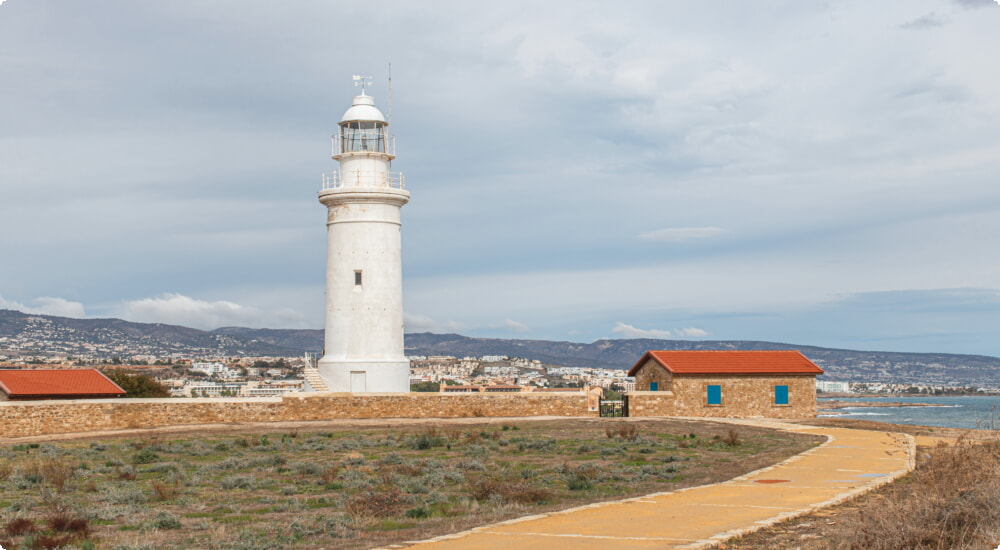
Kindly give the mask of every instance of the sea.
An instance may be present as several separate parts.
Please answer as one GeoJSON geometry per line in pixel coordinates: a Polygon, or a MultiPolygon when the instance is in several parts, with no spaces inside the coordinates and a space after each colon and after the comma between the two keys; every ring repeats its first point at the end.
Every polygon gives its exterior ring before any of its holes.
{"type": "Polygon", "coordinates": [[[961,396],[947,397],[925,396],[887,396],[883,397],[832,398],[819,398],[817,404],[820,417],[852,418],[899,424],[906,424],[969,429],[983,429],[1000,430],[1000,396],[961,396]],[[858,405],[829,411],[822,411],[824,400],[855,402],[858,405]],[[890,403],[917,403],[937,406],[876,407],[866,406],[866,403],[890,403]]]}

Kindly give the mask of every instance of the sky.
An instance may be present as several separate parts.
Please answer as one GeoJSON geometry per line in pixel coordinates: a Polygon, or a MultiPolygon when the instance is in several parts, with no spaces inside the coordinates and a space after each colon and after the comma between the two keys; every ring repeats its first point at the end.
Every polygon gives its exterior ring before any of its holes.
{"type": "Polygon", "coordinates": [[[323,328],[326,211],[317,199],[322,173],[334,171],[329,138],[356,93],[352,74],[373,76],[368,92],[388,114],[390,65],[397,170],[404,173],[412,200],[402,209],[404,305],[407,332],[455,332],[470,336],[586,341],[606,338],[757,340],[868,350],[1000,354],[1000,69],[1000,8],[994,0],[951,0],[691,2],[667,1],[263,1],[7,0],[0,3],[0,308],[81,318],[113,317],[196,327],[323,328]]]}

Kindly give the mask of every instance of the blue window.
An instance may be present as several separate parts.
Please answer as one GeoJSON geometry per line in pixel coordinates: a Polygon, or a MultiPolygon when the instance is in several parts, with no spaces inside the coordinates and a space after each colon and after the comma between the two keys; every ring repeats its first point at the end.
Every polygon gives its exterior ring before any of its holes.
{"type": "Polygon", "coordinates": [[[722,405],[722,394],[720,385],[706,385],[707,395],[707,399],[706,403],[709,405],[722,405]]]}
{"type": "Polygon", "coordinates": [[[774,403],[777,405],[789,405],[789,393],[787,385],[775,385],[774,388],[774,403]]]}
{"type": "Polygon", "coordinates": [[[650,382],[650,386],[649,391],[658,391],[658,382],[650,382]]]}

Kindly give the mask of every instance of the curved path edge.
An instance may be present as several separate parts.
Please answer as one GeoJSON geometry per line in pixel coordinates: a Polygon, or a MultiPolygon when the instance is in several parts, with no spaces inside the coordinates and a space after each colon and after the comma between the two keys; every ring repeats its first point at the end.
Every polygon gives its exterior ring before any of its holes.
{"type": "Polygon", "coordinates": [[[419,546],[419,550],[528,549],[564,548],[605,550],[611,545],[618,548],[671,548],[681,550],[699,550],[771,525],[844,502],[895,480],[914,469],[916,444],[914,438],[908,434],[813,426],[775,420],[751,419],[715,419],[695,418],[739,425],[749,425],[818,435],[826,438],[826,442],[784,461],[723,482],[609,502],[596,503],[560,511],[523,517],[421,541],[411,541],[384,547],[395,549],[419,546]]]}

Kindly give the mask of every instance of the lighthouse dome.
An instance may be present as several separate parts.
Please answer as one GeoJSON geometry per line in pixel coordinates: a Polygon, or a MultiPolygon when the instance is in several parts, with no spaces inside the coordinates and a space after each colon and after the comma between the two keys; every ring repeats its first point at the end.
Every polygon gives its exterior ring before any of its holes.
{"type": "Polygon", "coordinates": [[[352,106],[343,114],[341,122],[356,121],[372,121],[385,122],[385,118],[380,110],[374,106],[374,97],[363,94],[353,98],[352,106]]]}

